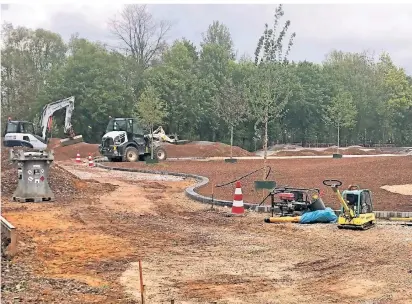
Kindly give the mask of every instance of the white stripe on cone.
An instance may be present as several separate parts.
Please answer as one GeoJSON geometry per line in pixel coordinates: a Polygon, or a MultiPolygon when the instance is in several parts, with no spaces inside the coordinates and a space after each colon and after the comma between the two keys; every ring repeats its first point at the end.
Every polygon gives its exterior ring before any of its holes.
{"type": "Polygon", "coordinates": [[[234,200],[232,204],[232,206],[239,207],[243,207],[243,200],[240,201],[234,200]]]}
{"type": "Polygon", "coordinates": [[[235,190],[234,197],[232,205],[232,214],[242,214],[244,213],[243,196],[242,192],[241,187],[236,187],[235,190]],[[239,197],[236,197],[237,196],[239,197]]]}

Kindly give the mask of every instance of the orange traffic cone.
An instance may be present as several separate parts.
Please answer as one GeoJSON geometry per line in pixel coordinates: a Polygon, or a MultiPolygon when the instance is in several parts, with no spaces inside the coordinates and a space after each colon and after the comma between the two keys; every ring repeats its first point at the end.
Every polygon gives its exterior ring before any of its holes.
{"type": "Polygon", "coordinates": [[[77,153],[76,158],[76,163],[81,163],[80,155],[81,154],[77,153]]]}
{"type": "Polygon", "coordinates": [[[244,214],[243,193],[242,195],[241,185],[240,181],[237,181],[236,184],[236,188],[235,190],[231,213],[233,214],[240,215],[244,214]]]}
{"type": "Polygon", "coordinates": [[[94,164],[91,154],[89,153],[88,161],[89,165],[87,166],[91,167],[94,167],[94,164]]]}

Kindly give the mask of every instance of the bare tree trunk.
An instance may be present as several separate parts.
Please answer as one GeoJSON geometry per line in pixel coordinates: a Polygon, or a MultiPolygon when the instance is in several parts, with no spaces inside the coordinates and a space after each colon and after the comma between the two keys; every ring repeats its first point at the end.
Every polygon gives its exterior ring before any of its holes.
{"type": "Polygon", "coordinates": [[[337,130],[338,128],[337,132],[338,130],[337,135],[337,154],[339,153],[340,139],[340,124],[338,120],[338,125],[336,126],[338,126],[337,130]]]}
{"type": "Polygon", "coordinates": [[[154,145],[153,130],[153,125],[151,125],[151,136],[152,134],[151,143],[151,158],[153,161],[154,157],[153,157],[154,155],[153,154],[154,150],[153,152],[154,145]]]}
{"type": "Polygon", "coordinates": [[[265,179],[267,172],[266,165],[267,161],[267,157],[268,139],[268,112],[267,114],[268,108],[266,108],[266,111],[264,121],[264,128],[265,132],[264,137],[264,148],[263,146],[264,152],[264,174],[263,179],[265,179]]]}
{"type": "Polygon", "coordinates": [[[230,157],[232,160],[233,154],[233,124],[231,127],[231,135],[230,146],[231,144],[230,151],[230,157]]]}

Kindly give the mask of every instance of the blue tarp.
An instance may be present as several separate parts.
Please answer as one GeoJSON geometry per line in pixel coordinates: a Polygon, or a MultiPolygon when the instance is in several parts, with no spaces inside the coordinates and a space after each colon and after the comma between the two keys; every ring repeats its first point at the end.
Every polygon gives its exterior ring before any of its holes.
{"type": "Polygon", "coordinates": [[[310,212],[306,212],[303,214],[301,216],[299,223],[303,224],[318,223],[333,223],[337,221],[337,217],[335,213],[331,208],[328,207],[324,209],[326,210],[319,210],[310,212]]]}

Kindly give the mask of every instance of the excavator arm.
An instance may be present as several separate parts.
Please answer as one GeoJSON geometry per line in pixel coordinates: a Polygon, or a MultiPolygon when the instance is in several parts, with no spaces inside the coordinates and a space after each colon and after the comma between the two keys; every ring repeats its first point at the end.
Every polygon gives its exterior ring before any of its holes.
{"type": "Polygon", "coordinates": [[[61,140],[61,145],[69,145],[84,141],[83,140],[82,135],[75,136],[75,131],[74,133],[73,127],[71,123],[72,114],[74,109],[74,103],[75,99],[73,95],[71,97],[56,101],[48,104],[43,107],[43,109],[40,122],[42,131],[42,138],[46,141],[46,135],[49,119],[53,116],[56,111],[66,108],[65,122],[64,129],[64,133],[70,138],[61,140]]]}
{"type": "Polygon", "coordinates": [[[75,98],[73,96],[68,98],[56,101],[48,104],[44,106],[42,111],[41,120],[42,138],[44,139],[46,138],[46,134],[48,122],[55,112],[64,108],[66,108],[65,124],[64,129],[64,133],[71,137],[75,136],[71,122],[71,118],[74,107],[74,102],[75,98]]]}

